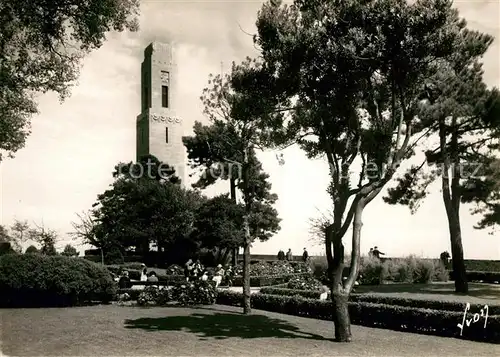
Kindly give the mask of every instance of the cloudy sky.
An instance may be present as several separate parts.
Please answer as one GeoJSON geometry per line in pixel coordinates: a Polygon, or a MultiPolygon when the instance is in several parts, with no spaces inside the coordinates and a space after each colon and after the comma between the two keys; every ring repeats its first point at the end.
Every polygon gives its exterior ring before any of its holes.
{"type": "MultiPolygon", "coordinates": [[[[2,224],[10,226],[15,218],[36,222],[57,230],[62,237],[61,248],[68,240],[67,233],[76,217],[75,213],[89,209],[96,199],[112,182],[111,173],[115,163],[135,159],[135,122],[140,110],[140,68],[144,49],[151,41],[175,41],[180,78],[178,114],[185,120],[184,135],[191,134],[194,120],[205,121],[199,97],[210,73],[218,73],[233,61],[239,61],[256,53],[249,34],[255,31],[254,23],[261,1],[189,1],[143,0],[141,10],[141,30],[136,33],[110,34],[106,43],[84,60],[78,85],[73,90],[71,98],[60,104],[56,96],[49,94],[40,97],[40,115],[33,118],[32,133],[25,148],[18,152],[14,159],[8,159],[0,165],[2,224]]],[[[266,170],[270,173],[274,191],[280,196],[276,206],[283,221],[281,231],[268,242],[254,244],[253,253],[274,254],[281,248],[300,254],[304,246],[312,253],[321,253],[322,247],[314,246],[309,237],[309,218],[317,216],[329,207],[329,199],[325,191],[328,181],[327,165],[321,160],[308,161],[299,149],[293,147],[284,151],[285,166],[278,165],[275,152],[266,152],[261,155],[266,170]]],[[[403,256],[411,253],[436,258],[440,252],[450,249],[446,215],[437,185],[415,215],[411,215],[407,207],[387,206],[379,197],[365,209],[361,246],[363,252],[376,245],[389,256],[403,256]]],[[[465,257],[471,259],[500,259],[500,239],[485,232],[472,229],[478,218],[470,215],[467,206],[461,212],[465,257]]],[[[454,2],[472,27],[500,38],[499,3],[495,0],[462,1],[454,2]]],[[[499,86],[500,52],[497,40],[485,57],[486,82],[492,86],[499,86]]],[[[208,193],[226,192],[228,185],[218,185],[208,193]]]]}

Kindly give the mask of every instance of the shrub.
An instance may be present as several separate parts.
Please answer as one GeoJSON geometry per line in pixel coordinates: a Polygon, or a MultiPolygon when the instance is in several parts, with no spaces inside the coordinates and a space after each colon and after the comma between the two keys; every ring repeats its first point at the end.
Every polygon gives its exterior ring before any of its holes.
{"type": "Polygon", "coordinates": [[[30,254],[37,253],[40,251],[33,245],[31,245],[26,249],[25,254],[30,254]]]}
{"type": "Polygon", "coordinates": [[[176,301],[180,304],[185,306],[200,305],[210,305],[214,304],[217,296],[217,291],[215,287],[212,283],[207,281],[198,280],[193,282],[187,282],[175,285],[172,289],[172,299],[176,301]]]}
{"type": "Polygon", "coordinates": [[[393,260],[387,260],[382,263],[381,274],[381,281],[396,281],[399,265],[398,267],[398,262],[393,260]]]}
{"type": "Polygon", "coordinates": [[[393,262],[394,266],[395,264],[393,280],[396,282],[407,283],[412,283],[414,280],[415,272],[417,269],[418,262],[416,256],[411,255],[407,257],[402,259],[395,259],[393,262]]]}
{"type": "Polygon", "coordinates": [[[174,264],[173,264],[166,269],[166,274],[169,275],[184,275],[184,270],[181,266],[174,264]]]}
{"type": "Polygon", "coordinates": [[[374,257],[362,257],[360,268],[361,284],[370,285],[379,285],[382,281],[382,275],[383,271],[382,264],[380,260],[374,257]]]}
{"type": "Polygon", "coordinates": [[[326,257],[327,256],[321,256],[317,257],[311,257],[310,261],[309,262],[312,272],[313,275],[316,279],[321,280],[325,278],[327,273],[328,267],[328,263],[326,257]]]}
{"type": "Polygon", "coordinates": [[[143,263],[139,262],[126,262],[120,265],[120,267],[124,269],[141,270],[142,270],[143,267],[142,266],[143,263]]]}
{"type": "Polygon", "coordinates": [[[137,304],[141,306],[155,305],[159,305],[159,302],[160,292],[158,288],[153,286],[148,286],[143,290],[142,290],[137,298],[137,304]]]}
{"type": "MultiPolygon", "coordinates": [[[[484,323],[476,323],[464,328],[462,337],[457,326],[457,322],[462,321],[463,312],[453,311],[446,311],[398,306],[365,302],[349,302],[349,309],[350,319],[353,324],[381,328],[461,338],[492,343],[500,343],[500,316],[496,315],[489,316],[487,321],[488,327],[484,328],[484,323]]],[[[261,294],[254,294],[251,299],[252,308],[257,309],[324,320],[332,320],[333,305],[331,301],[322,301],[314,299],[308,299],[297,296],[284,296],[261,294]]],[[[216,303],[228,305],[237,306],[242,306],[242,293],[227,291],[220,291],[216,303]]]]}
{"type": "Polygon", "coordinates": [[[0,255],[10,254],[14,254],[16,253],[12,247],[10,242],[0,242],[0,255]]]}
{"type": "Polygon", "coordinates": [[[434,264],[434,268],[433,281],[447,282],[449,279],[449,272],[443,264],[439,261],[435,261],[434,264]]]}
{"type": "Polygon", "coordinates": [[[94,301],[108,302],[116,295],[116,285],[112,279],[111,274],[102,266],[83,259],[60,256],[48,256],[36,254],[28,254],[24,255],[7,255],[0,257],[0,305],[6,307],[30,307],[53,306],[65,306],[78,305],[94,301]]]}
{"type": "Polygon", "coordinates": [[[422,260],[422,259],[417,261],[416,268],[414,272],[413,281],[415,283],[430,283],[432,280],[434,276],[435,271],[434,270],[434,265],[433,261],[427,260],[422,260]]]}
{"type": "Polygon", "coordinates": [[[289,281],[287,286],[289,289],[304,290],[318,290],[322,288],[323,284],[315,278],[308,275],[300,275],[298,276],[293,278],[289,281]]]}

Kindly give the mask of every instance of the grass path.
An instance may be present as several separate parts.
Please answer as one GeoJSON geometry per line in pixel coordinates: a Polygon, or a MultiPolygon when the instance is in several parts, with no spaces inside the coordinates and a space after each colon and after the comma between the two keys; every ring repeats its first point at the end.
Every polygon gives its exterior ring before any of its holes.
{"type": "Polygon", "coordinates": [[[89,307],[38,309],[2,309],[2,351],[4,355],[14,356],[138,356],[152,355],[161,356],[357,356],[495,356],[499,345],[474,342],[457,339],[414,334],[356,326],[352,326],[354,341],[349,344],[341,344],[330,341],[333,327],[332,322],[303,318],[256,310],[249,316],[242,316],[240,308],[217,306],[196,309],[169,307],[140,308],[111,305],[89,307]]]}

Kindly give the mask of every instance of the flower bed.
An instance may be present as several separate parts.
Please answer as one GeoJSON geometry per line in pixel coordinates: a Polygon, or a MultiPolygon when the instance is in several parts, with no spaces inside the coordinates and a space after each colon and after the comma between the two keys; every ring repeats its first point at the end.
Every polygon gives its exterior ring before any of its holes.
{"type": "MultiPolygon", "coordinates": [[[[298,262],[276,261],[269,262],[261,261],[250,265],[250,276],[269,276],[286,275],[304,273],[313,274],[309,264],[302,262],[298,262]]],[[[235,275],[243,275],[243,266],[240,262],[235,268],[234,271],[235,275]]]]}
{"type": "Polygon", "coordinates": [[[303,290],[309,291],[322,290],[323,286],[323,285],[320,281],[309,275],[302,275],[294,277],[288,282],[287,287],[288,289],[303,290]]]}
{"type": "MultiPolygon", "coordinates": [[[[308,275],[310,273],[300,273],[296,274],[288,274],[276,275],[254,276],[250,276],[250,287],[256,287],[271,286],[288,283],[291,280],[300,276],[308,275]]],[[[236,276],[232,278],[233,286],[243,286],[243,276],[236,276]]]]}
{"type": "MultiPolygon", "coordinates": [[[[176,284],[170,288],[160,289],[151,286],[147,287],[138,294],[137,299],[137,304],[141,306],[164,306],[171,302],[175,302],[183,306],[204,305],[210,305],[214,304],[217,296],[217,291],[212,283],[210,282],[198,280],[194,282],[185,282],[176,284]]],[[[133,299],[131,295],[130,297],[131,301],[133,299]]]]}
{"type": "MultiPolygon", "coordinates": [[[[453,311],[446,311],[364,302],[349,302],[349,310],[351,322],[357,325],[428,334],[450,337],[454,337],[492,343],[500,343],[500,315],[492,315],[488,317],[486,329],[482,318],[479,322],[464,327],[462,337],[457,326],[463,320],[463,312],[453,311]]],[[[315,299],[308,299],[296,296],[291,297],[265,294],[256,294],[251,297],[252,308],[281,313],[325,320],[332,320],[333,305],[331,301],[322,301],[315,299]]],[[[227,291],[220,291],[217,298],[217,303],[234,306],[241,306],[243,300],[242,293],[227,291]]],[[[466,318],[472,318],[471,314],[466,318]]]]}

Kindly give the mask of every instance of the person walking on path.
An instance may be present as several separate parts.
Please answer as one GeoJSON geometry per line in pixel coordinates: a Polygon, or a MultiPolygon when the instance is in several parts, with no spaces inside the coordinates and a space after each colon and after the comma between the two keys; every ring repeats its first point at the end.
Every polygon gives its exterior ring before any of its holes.
{"type": "Polygon", "coordinates": [[[277,256],[278,260],[281,261],[285,260],[285,252],[284,254],[283,250],[280,249],[277,256]]]}
{"type": "Polygon", "coordinates": [[[293,259],[293,257],[291,249],[289,247],[289,249],[286,254],[286,260],[288,261],[292,261],[293,259]]]}

